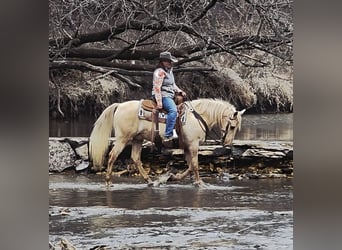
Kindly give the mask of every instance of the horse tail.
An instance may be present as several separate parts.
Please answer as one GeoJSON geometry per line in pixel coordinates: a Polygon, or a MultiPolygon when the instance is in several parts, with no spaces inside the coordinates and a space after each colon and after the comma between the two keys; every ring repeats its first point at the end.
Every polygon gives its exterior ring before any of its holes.
{"type": "Polygon", "coordinates": [[[109,142],[108,141],[111,136],[113,130],[114,114],[117,108],[120,103],[114,103],[105,109],[95,123],[89,139],[89,158],[93,164],[92,168],[96,171],[101,170],[104,162],[106,152],[109,146],[109,142]]]}

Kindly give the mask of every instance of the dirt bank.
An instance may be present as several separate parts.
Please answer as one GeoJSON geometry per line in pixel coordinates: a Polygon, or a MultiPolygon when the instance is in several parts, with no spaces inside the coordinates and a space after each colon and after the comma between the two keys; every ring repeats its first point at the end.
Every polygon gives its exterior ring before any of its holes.
{"type": "MultiPolygon", "coordinates": [[[[217,71],[209,73],[191,72],[175,74],[177,85],[186,91],[190,99],[205,98],[219,98],[229,101],[239,109],[248,108],[248,113],[262,113],[293,112],[293,97],[292,68],[285,66],[279,69],[273,70],[268,68],[262,69],[252,69],[234,68],[233,62],[228,68],[227,60],[218,58],[213,63],[217,71]]],[[[150,98],[151,88],[151,76],[141,77],[136,77],[136,82],[140,82],[141,88],[133,87],[126,84],[117,79],[110,76],[101,77],[99,73],[86,72],[82,72],[75,70],[64,70],[54,74],[54,82],[50,81],[49,88],[49,113],[51,118],[69,120],[85,114],[91,116],[98,117],[103,110],[112,103],[135,99],[150,98]]]]}

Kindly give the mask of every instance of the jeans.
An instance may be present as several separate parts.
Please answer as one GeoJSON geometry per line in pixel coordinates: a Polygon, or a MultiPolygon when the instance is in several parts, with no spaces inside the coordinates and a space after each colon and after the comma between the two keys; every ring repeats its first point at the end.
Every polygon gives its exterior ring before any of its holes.
{"type": "Polygon", "coordinates": [[[168,112],[166,120],[166,124],[165,137],[171,137],[173,134],[173,130],[176,123],[177,115],[177,107],[172,97],[162,97],[162,99],[163,109],[164,109],[168,112]]]}

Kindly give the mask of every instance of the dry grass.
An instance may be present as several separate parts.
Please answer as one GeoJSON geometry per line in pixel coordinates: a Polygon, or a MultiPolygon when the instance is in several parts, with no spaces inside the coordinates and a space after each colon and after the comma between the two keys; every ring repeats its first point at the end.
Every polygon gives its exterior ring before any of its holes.
{"type": "Polygon", "coordinates": [[[231,85],[232,93],[236,96],[231,98],[237,103],[244,103],[246,108],[254,102],[252,107],[250,111],[258,113],[291,112],[293,111],[293,67],[286,65],[280,60],[276,58],[259,52],[258,54],[251,54],[251,56],[270,62],[270,66],[261,68],[259,67],[255,68],[241,67],[241,64],[233,57],[219,56],[213,57],[218,68],[223,67],[228,73],[229,78],[233,80],[231,85]]]}
{"type": "Polygon", "coordinates": [[[293,86],[292,81],[287,80],[283,77],[280,77],[274,74],[270,73],[263,77],[255,78],[251,81],[251,85],[257,97],[256,110],[262,112],[289,112],[293,110],[293,86]]]}
{"type": "MultiPolygon", "coordinates": [[[[70,118],[77,117],[81,114],[85,114],[96,117],[102,112],[104,108],[110,105],[111,103],[116,102],[124,101],[129,90],[129,88],[123,83],[109,76],[101,79],[96,79],[97,74],[91,73],[81,73],[77,71],[70,71],[61,75],[55,76],[55,80],[60,89],[60,95],[61,109],[64,113],[66,118],[70,118]]],[[[58,99],[56,87],[50,84],[49,102],[50,110],[50,115],[55,118],[61,118],[61,116],[57,110],[57,105],[58,99]]]]}
{"type": "MultiPolygon", "coordinates": [[[[205,98],[219,98],[230,102],[238,109],[249,108],[250,112],[258,113],[281,112],[293,112],[293,95],[292,68],[278,64],[273,64],[279,66],[271,68],[251,68],[239,67],[235,61],[225,57],[217,55],[209,63],[215,67],[217,71],[209,73],[194,72],[182,73],[176,75],[177,85],[186,91],[190,99],[205,98]]],[[[89,116],[98,117],[104,109],[114,102],[121,102],[133,99],[150,98],[151,90],[150,85],[151,79],[148,77],[138,79],[143,87],[142,89],[133,89],[128,87],[128,85],[110,76],[98,79],[99,74],[88,72],[73,71],[62,72],[54,77],[56,84],[60,89],[60,105],[66,119],[77,117],[82,114],[89,116]]],[[[55,84],[49,83],[49,96],[50,116],[53,118],[62,118],[57,109],[58,98],[55,84]]]]}

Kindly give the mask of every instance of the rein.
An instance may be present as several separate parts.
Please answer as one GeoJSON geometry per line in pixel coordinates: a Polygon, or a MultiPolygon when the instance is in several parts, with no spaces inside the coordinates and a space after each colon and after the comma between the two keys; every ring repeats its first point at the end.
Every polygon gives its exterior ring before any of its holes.
{"type": "MultiPolygon", "coordinates": [[[[205,128],[204,130],[202,126],[201,127],[202,129],[205,133],[205,141],[209,138],[207,137],[211,137],[214,141],[219,143],[219,142],[223,145],[225,139],[227,135],[229,127],[230,127],[230,122],[228,122],[226,126],[224,135],[223,136],[220,141],[216,139],[215,139],[209,135],[210,129],[209,131],[209,127],[206,122],[200,114],[195,111],[191,104],[191,102],[189,102],[189,103],[191,107],[189,107],[187,103],[184,103],[188,108],[190,112],[192,112],[197,120],[198,120],[202,123],[205,128]]],[[[220,137],[213,129],[213,133],[219,138],[220,137]]]]}
{"type": "Polygon", "coordinates": [[[194,110],[192,110],[192,112],[194,115],[196,119],[197,119],[204,125],[205,129],[205,141],[207,140],[209,132],[209,128],[206,122],[202,117],[200,114],[199,114],[194,110]]]}
{"type": "Polygon", "coordinates": [[[189,102],[189,106],[188,104],[184,102],[185,105],[187,106],[189,111],[194,115],[196,119],[202,123],[205,129],[204,130],[202,126],[200,126],[205,133],[205,141],[207,140],[209,132],[209,127],[206,122],[200,114],[195,111],[191,104],[191,102],[189,102]],[[191,107],[189,107],[190,104],[191,107]]]}
{"type": "Polygon", "coordinates": [[[223,144],[228,133],[229,128],[230,126],[230,122],[228,121],[226,126],[224,134],[222,138],[221,143],[223,144]]]}

